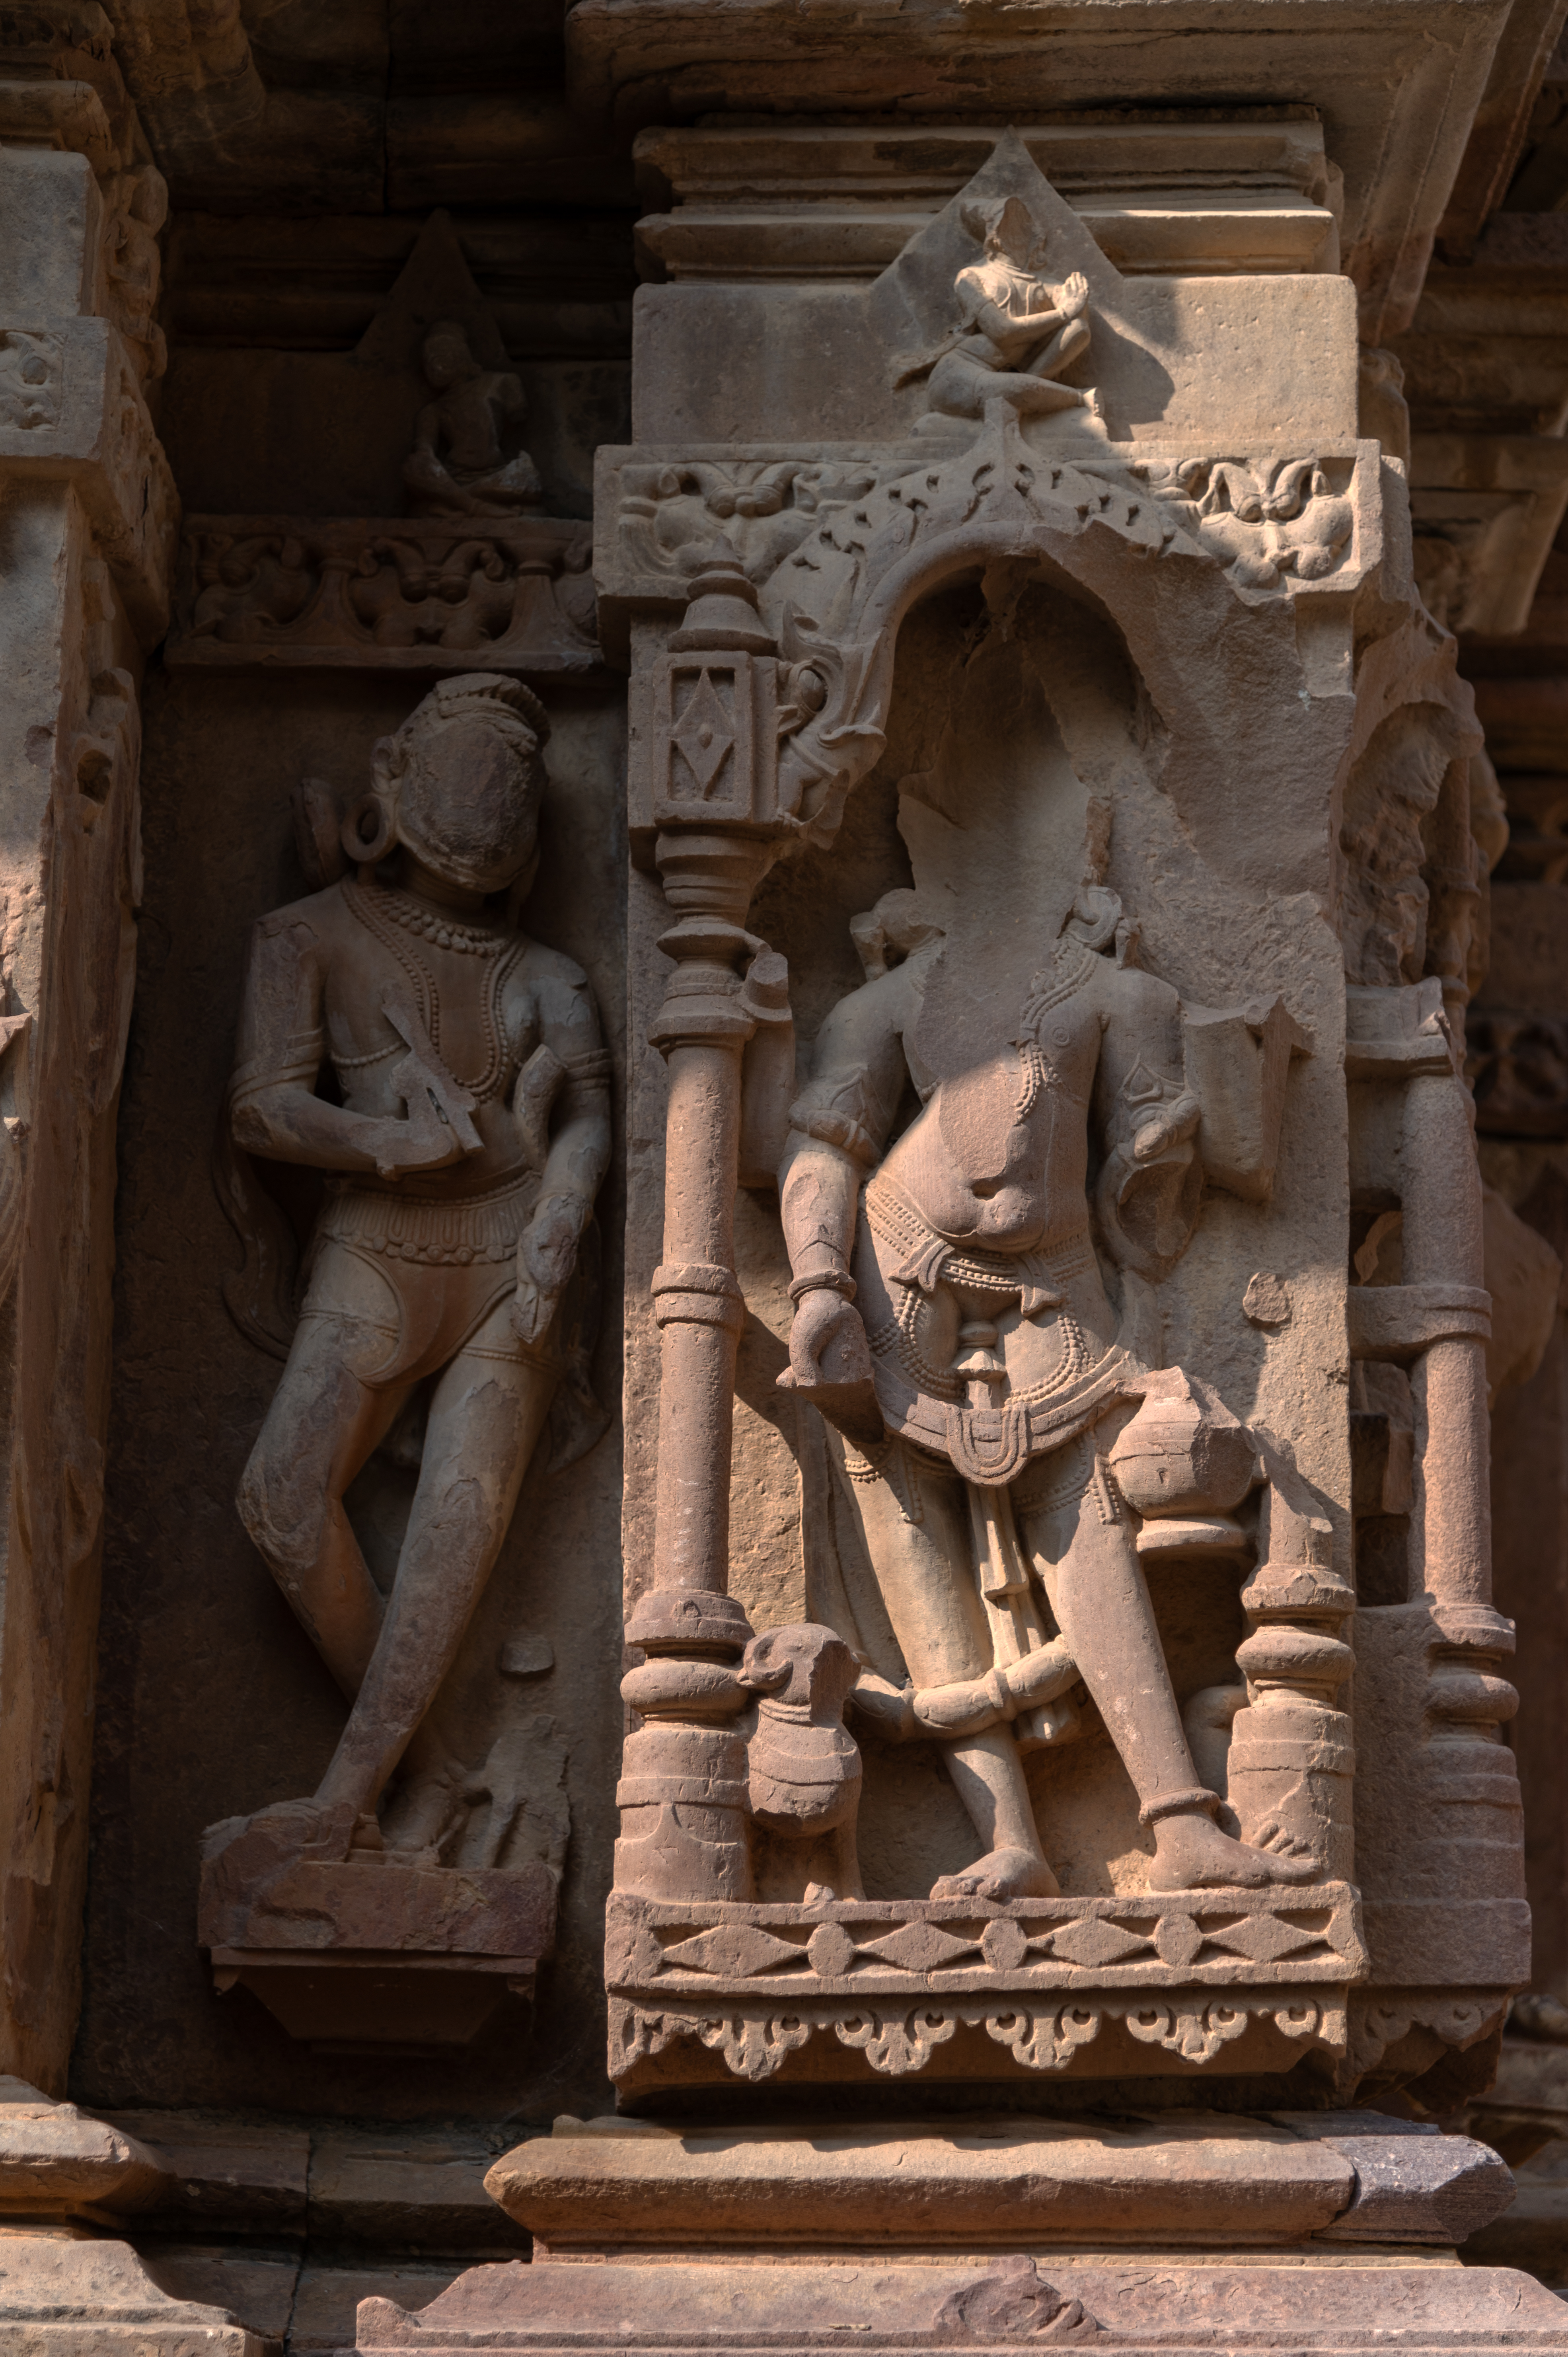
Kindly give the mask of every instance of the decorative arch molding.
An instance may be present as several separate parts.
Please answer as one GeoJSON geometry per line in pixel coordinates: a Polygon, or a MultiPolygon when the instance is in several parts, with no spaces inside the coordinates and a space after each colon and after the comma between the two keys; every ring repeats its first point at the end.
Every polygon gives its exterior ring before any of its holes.
{"type": "MultiPolygon", "coordinates": [[[[1241,795],[1249,757],[1296,764],[1305,782],[1342,759],[1353,604],[1384,555],[1379,450],[1368,443],[1293,457],[1283,447],[1219,458],[1052,444],[996,403],[981,431],[965,444],[822,446],[811,451],[647,448],[602,454],[596,568],[607,646],[628,656],[632,626],[674,620],[697,580],[726,568],[752,608],[757,651],[779,657],[772,821],[778,849],[834,840],[848,793],[873,769],[885,743],[899,629],[916,605],[948,584],[999,563],[1054,569],[1111,621],[1193,775],[1231,774],[1241,795]]],[[[635,831],[638,764],[651,756],[659,722],[648,713],[633,741],[635,831]]],[[[1328,878],[1303,871],[1304,888],[1326,894],[1328,878]]],[[[1181,805],[1181,761],[1169,788],[1181,805]]]]}

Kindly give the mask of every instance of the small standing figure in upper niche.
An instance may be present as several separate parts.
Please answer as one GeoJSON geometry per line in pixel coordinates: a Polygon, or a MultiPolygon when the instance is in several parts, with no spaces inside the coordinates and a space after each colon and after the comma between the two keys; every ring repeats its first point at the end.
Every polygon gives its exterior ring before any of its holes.
{"type": "Polygon", "coordinates": [[[419,412],[414,446],[403,469],[413,513],[424,516],[505,518],[542,508],[544,494],[539,472],[525,449],[507,457],[504,445],[509,434],[521,431],[526,414],[525,395],[515,373],[483,369],[473,356],[464,328],[446,320],[433,327],[422,345],[422,365],[434,396],[419,412]]]}
{"type": "Polygon", "coordinates": [[[989,204],[966,206],[961,216],[965,227],[983,247],[983,261],[961,271],[955,281],[961,322],[935,351],[907,366],[895,382],[901,386],[928,374],[932,410],[945,416],[980,420],[989,401],[1003,399],[1020,415],[1036,415],[1079,406],[1097,412],[1096,394],[1055,381],[1090,349],[1089,284],[1077,271],[1058,285],[1040,274],[1046,240],[1023,200],[1015,197],[989,204]]]}
{"type": "Polygon", "coordinates": [[[372,786],[343,823],[353,871],[339,883],[261,920],[253,938],[231,1100],[233,1136],[250,1153],[325,1170],[328,1190],[312,1245],[312,1275],[285,1370],[239,1490],[244,1524],[352,1707],[319,1792],[261,1813],[286,1841],[381,1848],[376,1804],[401,1760],[428,1804],[400,1812],[399,1846],[427,1853],[439,1834],[451,1768],[426,1717],[490,1573],[563,1372],[559,1312],[610,1156],[609,1066],[586,978],[570,959],[531,940],[516,920],[535,868],[547,720],[537,700],[515,680],[481,673],[444,680],[375,754],[372,786]],[[346,1491],[422,1384],[430,1392],[417,1487],[390,1596],[372,1578],[343,1502],[346,1491]],[[331,1066],[338,1102],[317,1092],[323,1064],[331,1066]]]}

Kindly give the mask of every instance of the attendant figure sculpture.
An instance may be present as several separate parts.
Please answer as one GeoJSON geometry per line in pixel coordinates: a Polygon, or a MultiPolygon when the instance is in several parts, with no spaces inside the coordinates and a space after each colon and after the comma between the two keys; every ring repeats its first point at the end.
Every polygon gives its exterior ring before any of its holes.
{"type": "Polygon", "coordinates": [[[339,883],[263,919],[254,934],[231,1103],[234,1138],[252,1155],[317,1167],[328,1174],[307,1291],[285,1373],[240,1487],[239,1508],[249,1532],[351,1706],[335,1756],[313,1801],[285,1803],[252,1819],[316,1846],[381,1847],[376,1805],[399,1763],[426,1775],[435,1818],[400,1825],[401,1846],[429,1853],[450,1769],[426,1718],[494,1564],[559,1379],[558,1310],[610,1156],[609,1069],[586,979],[570,959],[529,939],[515,919],[534,871],[547,718],[529,690],[509,678],[476,674],[445,680],[375,752],[372,787],[343,823],[353,871],[339,883]],[[432,1385],[417,1487],[392,1591],[382,1598],[344,1508],[345,1492],[419,1385],[432,1385]],[[339,1102],[317,1092],[329,1065],[339,1102]]]}
{"type": "MultiPolygon", "coordinates": [[[[1174,1369],[1152,1376],[1122,1339],[1091,1240],[1089,1181],[1095,1147],[1094,1210],[1104,1245],[1134,1286],[1168,1270],[1191,1235],[1202,1180],[1194,1144],[1200,1107],[1185,1084],[1179,1002],[1169,985],[1104,953],[1122,915],[1114,894],[1087,886],[1001,1040],[965,1010],[981,998],[943,965],[944,938],[897,893],[854,928],[872,978],[839,1003],[822,1026],[779,1175],[795,1307],[786,1383],[829,1404],[870,1377],[886,1438],[845,1458],[865,1546],[915,1693],[864,1674],[854,1699],[897,1734],[937,1733],[983,1853],[973,1867],[938,1880],[931,1896],[1004,1900],[1056,1894],[1019,1754],[1060,1728],[1038,1714],[1079,1676],[1102,1716],[1155,1835],[1150,1888],[1178,1889],[1308,1879],[1311,1862],[1248,1846],[1222,1831],[1192,1763],[1113,1458],[1145,1394],[1193,1391],[1174,1369]],[[911,1079],[924,1107],[889,1148],[897,1107],[911,1079]],[[1048,1641],[1036,1592],[1047,1598],[1061,1639],[1048,1641]]],[[[1232,1440],[1227,1510],[1255,1479],[1241,1429],[1212,1401],[1232,1440]]],[[[1130,1435],[1122,1455],[1146,1464],[1149,1444],[1130,1435]]]]}
{"type": "Polygon", "coordinates": [[[418,516],[500,518],[543,508],[543,490],[538,471],[526,450],[506,456],[505,438],[521,430],[526,414],[525,397],[516,374],[482,369],[473,356],[464,329],[454,322],[435,325],[424,339],[421,361],[434,397],[419,412],[414,446],[403,470],[412,511],[418,516]]]}
{"type": "Polygon", "coordinates": [[[1079,406],[1096,411],[1096,394],[1056,381],[1090,349],[1089,286],[1081,274],[1074,272],[1058,286],[1040,273],[1045,242],[1025,203],[1015,197],[999,202],[964,208],[963,224],[983,247],[983,259],[958,274],[954,287],[961,311],[960,324],[935,351],[908,365],[896,381],[900,386],[928,375],[932,411],[945,416],[980,420],[989,401],[1003,400],[1020,415],[1036,415],[1079,406]]]}

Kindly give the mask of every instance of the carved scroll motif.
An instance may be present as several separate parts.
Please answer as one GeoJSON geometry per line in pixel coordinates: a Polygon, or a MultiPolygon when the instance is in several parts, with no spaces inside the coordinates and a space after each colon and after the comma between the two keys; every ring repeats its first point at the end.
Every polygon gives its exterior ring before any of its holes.
{"type": "Polygon", "coordinates": [[[264,664],[467,671],[478,662],[548,678],[589,672],[598,661],[588,533],[577,522],[532,518],[513,522],[304,521],[294,518],[198,518],[188,522],[168,659],[172,664],[264,664]]]}
{"type": "Polygon", "coordinates": [[[788,694],[779,695],[777,800],[781,828],[813,845],[834,839],[847,793],[881,754],[897,620],[919,577],[961,544],[976,552],[1039,546],[1041,534],[1104,531],[1144,556],[1201,558],[1217,565],[1246,600],[1299,593],[1332,576],[1352,587],[1356,575],[1358,461],[1354,452],[1229,460],[1071,458],[1036,449],[1008,419],[955,455],[927,458],[833,447],[814,461],[631,456],[612,479],[618,492],[602,588],[618,614],[683,599],[694,575],[718,556],[745,574],[789,665],[788,694]]]}
{"type": "Polygon", "coordinates": [[[1345,2004],[1297,1990],[1205,2003],[1185,1996],[1152,2003],[1127,1996],[1096,1995],[1092,2001],[1039,2020],[1026,2014],[997,2015],[952,1999],[859,2007],[846,2001],[786,2007],[728,1998],[721,2014],[688,2003],[654,2011],[611,1999],[611,2050],[617,2070],[623,2074],[634,2061],[660,2054],[680,2039],[694,2039],[721,2055],[729,2071],[754,2083],[770,2075],[816,2035],[831,2031],[842,2045],[864,2052],[874,2071],[897,2078],[918,2072],[961,2028],[983,2029],[1026,2068],[1041,2072],[1064,2070],[1108,2021],[1121,2022],[1133,2039],[1194,2068],[1209,2063],[1251,2029],[1272,2029],[1295,2043],[1317,2046],[1333,2057],[1344,2054],[1348,2033],[1345,2004]]]}

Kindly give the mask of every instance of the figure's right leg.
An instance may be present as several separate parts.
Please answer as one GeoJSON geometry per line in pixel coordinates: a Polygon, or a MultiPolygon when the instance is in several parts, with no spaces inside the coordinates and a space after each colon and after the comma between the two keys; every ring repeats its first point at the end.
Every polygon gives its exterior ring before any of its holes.
{"type": "MultiPolygon", "coordinates": [[[[971,1559],[970,1521],[962,1481],[917,1464],[904,1444],[896,1440],[882,1476],[844,1479],[890,1621],[917,1688],[982,1676],[993,1666],[992,1643],[971,1559]],[[906,1512],[903,1498],[918,1508],[918,1520],[906,1512]]],[[[1005,1726],[942,1744],[950,1775],[981,1841],[983,1854],[972,1867],[938,1880],[930,1896],[1005,1898],[1055,1895],[1058,1886],[1042,1850],[1017,1747],[1005,1726]]]]}
{"type": "Polygon", "coordinates": [[[395,1303],[384,1280],[351,1254],[328,1243],[277,1392],[240,1484],[237,1505],[246,1528],[345,1695],[353,1701],[373,1652],[384,1609],[342,1503],[344,1492],[388,1431],[407,1396],[408,1385],[372,1387],[363,1374],[388,1361],[396,1344],[395,1303]]]}
{"type": "MultiPolygon", "coordinates": [[[[1137,1554],[1133,1518],[1101,1465],[1079,1499],[1024,1516],[1022,1534],[1068,1646],[1136,1791],[1143,1820],[1155,1833],[1155,1852],[1146,1872],[1151,1890],[1263,1886],[1308,1880],[1315,1871],[1310,1861],[1265,1852],[1231,1837],[1212,1821],[1218,1798],[1198,1784],[1142,1566],[1137,1554]]],[[[1124,1409],[1097,1436],[1101,1448],[1127,1417],[1124,1409]]]]}

